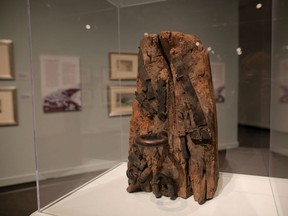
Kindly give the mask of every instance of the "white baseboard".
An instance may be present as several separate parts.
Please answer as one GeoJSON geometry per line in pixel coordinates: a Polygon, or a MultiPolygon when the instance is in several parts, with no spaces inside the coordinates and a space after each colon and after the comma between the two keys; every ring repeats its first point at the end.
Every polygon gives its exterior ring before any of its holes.
{"type": "Polygon", "coordinates": [[[86,162],[82,165],[53,170],[45,171],[39,173],[39,179],[42,180],[48,179],[51,178],[56,178],[74,175],[90,172],[104,170],[108,169],[114,166],[119,163],[121,162],[119,161],[112,161],[104,160],[94,159],[86,162]]]}
{"type": "Polygon", "coordinates": [[[243,125],[249,126],[262,128],[264,129],[268,129],[270,128],[270,124],[265,122],[260,122],[245,120],[239,120],[238,124],[243,125]]]}
{"type": "Polygon", "coordinates": [[[270,151],[280,154],[286,156],[288,156],[288,149],[287,148],[279,147],[281,146],[270,145],[270,151]]]}
{"type": "Polygon", "coordinates": [[[221,143],[218,143],[218,150],[222,150],[235,148],[239,147],[239,142],[237,141],[233,142],[221,143]]]}
{"type": "MultiPolygon", "coordinates": [[[[103,170],[108,169],[114,166],[119,163],[121,162],[119,161],[112,161],[104,160],[94,159],[88,161],[81,165],[77,166],[69,167],[58,169],[43,171],[40,170],[39,177],[40,180],[45,180],[45,179],[62,177],[74,175],[84,173],[103,170]]],[[[0,187],[2,186],[6,186],[24,183],[31,182],[35,181],[36,177],[36,172],[32,172],[30,173],[21,175],[13,176],[2,178],[0,178],[0,187]]],[[[218,146],[218,150],[222,150],[227,149],[236,148],[240,145],[239,144],[236,140],[236,142],[224,143],[219,144],[218,146]]],[[[288,151],[287,154],[288,156],[288,151]]]]}
{"type": "Polygon", "coordinates": [[[0,178],[0,187],[13,185],[18,184],[30,182],[36,181],[34,180],[36,179],[35,172],[30,173],[21,175],[6,177],[0,178]]]}
{"type": "MultiPolygon", "coordinates": [[[[59,169],[44,171],[40,171],[39,176],[39,180],[43,180],[51,178],[55,178],[69,176],[79,174],[96,171],[105,170],[110,168],[114,166],[119,163],[120,163],[120,161],[116,161],[100,160],[95,159],[86,162],[82,165],[71,167],[70,167],[59,169]]],[[[13,176],[2,178],[0,178],[0,187],[30,182],[32,182],[36,180],[36,171],[31,173],[21,175],[13,176]]]]}

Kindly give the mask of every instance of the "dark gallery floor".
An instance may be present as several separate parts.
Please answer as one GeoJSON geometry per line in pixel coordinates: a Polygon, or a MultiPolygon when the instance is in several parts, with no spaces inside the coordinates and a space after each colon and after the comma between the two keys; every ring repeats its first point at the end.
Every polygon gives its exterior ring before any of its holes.
{"type": "MultiPolygon", "coordinates": [[[[286,168],[282,165],[288,163],[288,158],[269,151],[269,130],[251,127],[239,126],[238,134],[239,144],[239,148],[219,151],[220,165],[220,172],[230,172],[244,174],[266,176],[271,176],[271,174],[276,177],[288,178],[288,174],[286,168]]],[[[35,182],[30,183],[0,188],[0,216],[27,216],[37,209],[36,189],[35,182]]],[[[45,182],[41,182],[41,192],[47,196],[41,198],[41,203],[48,204],[64,194],[81,185],[93,178],[101,173],[101,171],[97,172],[89,173],[62,178],[46,180],[45,182]]]]}

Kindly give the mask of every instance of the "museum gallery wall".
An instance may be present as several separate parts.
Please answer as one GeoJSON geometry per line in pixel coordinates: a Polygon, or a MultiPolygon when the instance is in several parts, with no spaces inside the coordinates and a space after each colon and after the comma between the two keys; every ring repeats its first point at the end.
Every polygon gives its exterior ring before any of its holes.
{"type": "MultiPolygon", "coordinates": [[[[110,74],[109,55],[116,52],[134,54],[138,52],[138,42],[145,32],[158,32],[164,29],[171,29],[199,35],[205,44],[215,55],[211,57],[211,61],[219,65],[222,72],[225,66],[225,103],[219,103],[219,118],[223,119],[224,113],[231,109],[231,116],[236,116],[237,99],[234,87],[238,80],[228,81],[235,77],[230,71],[237,74],[237,55],[229,57],[227,53],[237,45],[237,26],[230,24],[226,32],[219,33],[217,28],[211,28],[210,24],[211,20],[203,19],[203,24],[191,17],[191,7],[202,10],[203,14],[195,13],[200,19],[204,13],[211,13],[211,19],[218,16],[217,10],[222,10],[221,6],[195,3],[180,2],[176,4],[172,1],[122,8],[118,11],[116,6],[104,1],[99,1],[87,4],[69,3],[62,1],[46,3],[46,1],[30,1],[31,11],[33,72],[35,104],[35,113],[37,129],[36,140],[38,144],[38,166],[42,178],[69,174],[71,169],[76,173],[103,168],[111,166],[111,161],[127,160],[128,145],[129,116],[120,117],[116,114],[127,112],[110,105],[109,93],[116,95],[120,91],[130,93],[135,82],[130,78],[126,79],[113,79],[110,74]],[[41,78],[45,73],[41,67],[52,57],[60,62],[68,58],[78,58],[73,64],[79,67],[81,90],[81,111],[48,113],[43,112],[43,82],[41,78]],[[175,15],[170,23],[164,22],[166,15],[171,9],[175,15]],[[225,41],[229,35],[230,40],[226,47],[220,46],[221,40],[225,41]],[[98,8],[91,13],[81,13],[91,8],[98,8]],[[71,10],[72,6],[78,8],[76,12],[71,10]],[[120,87],[128,86],[128,89],[115,89],[120,87]],[[55,36],[47,37],[52,31],[55,36]],[[219,55],[226,58],[219,60],[219,55]],[[49,160],[53,153],[53,161],[49,160]],[[130,19],[136,16],[140,19],[130,19]],[[121,28],[117,28],[120,21],[121,28]],[[162,7],[166,10],[157,10],[162,7]],[[91,28],[87,29],[87,23],[91,28]],[[156,15],[158,19],[154,22],[156,15]],[[67,149],[71,150],[66,154],[67,149]]],[[[14,44],[15,66],[15,80],[11,82],[16,86],[18,95],[19,125],[14,128],[1,128],[1,137],[7,141],[7,151],[19,158],[19,164],[3,155],[2,159],[8,163],[15,164],[15,169],[5,168],[1,175],[2,185],[34,179],[33,131],[32,120],[31,94],[29,58],[27,23],[27,15],[25,6],[15,8],[16,1],[8,1],[6,10],[0,13],[17,26],[17,31],[22,30],[24,37],[20,36],[18,32],[6,28],[1,29],[1,37],[13,40],[14,44]],[[20,142],[25,151],[20,154],[16,149],[20,142]],[[15,23],[13,14],[19,14],[23,17],[15,23]],[[17,131],[18,137],[10,136],[17,131]],[[16,11],[8,15],[7,11],[16,11]]],[[[237,146],[236,129],[236,123],[232,118],[221,122],[219,127],[232,129],[228,136],[221,128],[219,136],[221,141],[224,145],[237,146]]],[[[237,17],[237,5],[227,2],[226,7],[233,18],[225,21],[236,23],[237,17]]],[[[226,19],[224,15],[217,18],[219,22],[226,19]]],[[[220,77],[219,86],[223,84],[223,79],[220,77]]]]}

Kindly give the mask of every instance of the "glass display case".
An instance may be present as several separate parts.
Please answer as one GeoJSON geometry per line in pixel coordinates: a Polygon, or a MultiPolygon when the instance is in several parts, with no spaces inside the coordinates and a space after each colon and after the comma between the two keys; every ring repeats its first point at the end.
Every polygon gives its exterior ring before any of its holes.
{"type": "Polygon", "coordinates": [[[64,177],[89,171],[105,170],[126,159],[128,149],[129,119],[122,103],[124,92],[129,92],[132,97],[136,86],[137,62],[137,55],[139,43],[145,33],[157,33],[164,30],[170,30],[197,34],[210,51],[212,67],[216,68],[216,88],[224,88],[223,92],[219,91],[219,95],[224,97],[218,107],[219,129],[219,149],[238,147],[237,136],[237,109],[238,57],[237,53],[238,43],[238,4],[225,1],[221,5],[207,1],[200,3],[188,1],[157,1],[153,2],[139,1],[86,1],[31,1],[29,9],[30,15],[35,106],[36,142],[38,165],[40,200],[40,207],[46,205],[45,197],[47,192],[41,192],[45,186],[45,179],[64,177]],[[73,107],[69,107],[70,102],[63,98],[70,92],[79,97],[79,110],[73,107]],[[120,63],[126,61],[136,65],[129,71],[118,69],[120,63]],[[227,13],[221,15],[224,6],[227,13]],[[231,116],[226,119],[225,115],[231,116]]]}
{"type": "Polygon", "coordinates": [[[216,1],[174,0],[27,0],[29,50],[30,56],[29,61],[32,93],[31,97],[32,123],[28,126],[33,132],[29,139],[34,143],[36,162],[38,209],[33,215],[132,215],[193,215],[276,215],[283,216],[288,214],[288,174],[286,166],[288,159],[288,35],[287,15],[288,3],[283,0],[268,1],[241,0],[237,1],[225,0],[216,1]],[[144,34],[157,33],[163,31],[175,31],[198,35],[209,53],[212,72],[218,123],[218,144],[221,173],[217,192],[215,198],[201,206],[194,202],[192,197],[186,200],[179,198],[173,202],[166,198],[156,199],[147,193],[128,194],[125,190],[127,186],[126,165],[128,154],[129,123],[136,86],[138,46],[144,34]]]}
{"type": "MultiPolygon", "coordinates": [[[[122,0],[98,1],[73,1],[29,0],[29,7],[31,34],[32,63],[35,105],[36,147],[39,186],[39,208],[44,212],[50,212],[43,206],[63,196],[90,179],[96,177],[101,173],[105,173],[100,179],[95,179],[105,185],[104,177],[111,175],[110,180],[116,178],[111,173],[121,170],[125,173],[125,164],[113,169],[113,167],[127,160],[129,129],[129,115],[131,107],[126,108],[125,100],[133,100],[137,70],[137,55],[139,43],[145,33],[158,33],[165,30],[196,34],[202,41],[210,55],[218,119],[220,164],[222,173],[236,173],[270,177],[267,182],[275,200],[277,213],[285,215],[286,209],[281,205],[287,197],[282,187],[286,184],[287,173],[282,162],[287,161],[286,134],[287,130],[286,111],[287,60],[285,56],[287,46],[284,35],[285,21],[284,2],[276,1],[272,7],[271,2],[230,1],[224,0],[220,2],[206,1],[169,0],[165,1],[126,1],[122,0]],[[72,178],[70,187],[62,187],[53,198],[50,191],[45,187],[52,177],[58,185],[62,178],[72,178]],[[278,176],[285,179],[278,181],[278,176]],[[112,171],[103,172],[112,168],[112,171]],[[131,98],[126,98],[129,93],[131,98]]],[[[101,200],[101,192],[94,191],[100,196],[94,202],[101,200]]],[[[117,199],[111,203],[105,203],[113,206],[117,199]]],[[[264,210],[272,215],[274,211],[264,210]]],[[[256,178],[256,182],[264,180],[256,178]]],[[[222,179],[225,183],[225,174],[222,179]]]]}
{"type": "MultiPolygon", "coordinates": [[[[31,48],[35,112],[35,120],[36,130],[35,137],[39,190],[39,207],[41,208],[55,199],[60,197],[97,175],[124,160],[125,144],[128,138],[127,123],[119,112],[116,116],[110,117],[112,103],[110,94],[112,86],[123,87],[125,83],[120,80],[111,80],[109,68],[109,52],[119,52],[118,12],[117,8],[106,1],[89,1],[85,2],[77,1],[29,1],[29,7],[31,34],[31,48]],[[51,180],[57,178],[55,185],[57,191],[51,197],[50,189],[46,189],[51,180]],[[71,176],[70,183],[66,182],[67,176],[71,176]],[[63,185],[59,187],[59,180],[63,179],[63,185]],[[89,174],[82,176],[83,172],[89,174]]],[[[129,85],[134,84],[129,81],[129,85]]]]}

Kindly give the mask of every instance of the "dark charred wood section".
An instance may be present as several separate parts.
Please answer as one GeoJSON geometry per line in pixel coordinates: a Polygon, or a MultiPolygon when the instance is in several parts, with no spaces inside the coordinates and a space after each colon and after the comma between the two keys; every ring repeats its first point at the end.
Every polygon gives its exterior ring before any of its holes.
{"type": "Polygon", "coordinates": [[[195,200],[201,205],[207,200],[212,199],[216,191],[219,174],[217,142],[217,130],[216,111],[213,92],[211,72],[208,54],[200,41],[196,36],[174,32],[162,32],[158,34],[145,35],[140,43],[139,52],[139,62],[136,98],[133,104],[133,112],[130,122],[129,152],[127,173],[128,181],[127,192],[145,191],[154,193],[156,197],[167,196],[173,199],[177,197],[187,198],[193,195],[195,200]]]}

